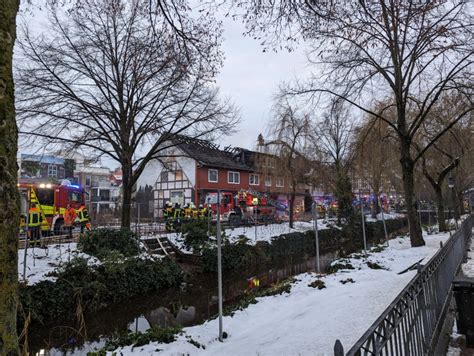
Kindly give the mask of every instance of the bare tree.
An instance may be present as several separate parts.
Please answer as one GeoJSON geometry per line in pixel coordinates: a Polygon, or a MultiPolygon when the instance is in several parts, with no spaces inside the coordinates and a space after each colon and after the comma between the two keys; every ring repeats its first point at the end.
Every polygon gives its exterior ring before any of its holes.
{"type": "Polygon", "coordinates": [[[61,15],[54,8],[50,12],[48,37],[34,37],[27,33],[21,44],[23,59],[18,78],[20,133],[42,139],[47,144],[65,144],[71,151],[81,147],[93,155],[105,155],[119,162],[123,172],[122,211],[121,226],[129,228],[132,188],[150,160],[164,158],[176,135],[183,134],[194,137],[231,131],[237,122],[234,110],[228,102],[221,102],[212,82],[220,63],[220,33],[213,32],[209,22],[197,19],[186,26],[193,26],[193,37],[199,37],[199,46],[185,46],[166,16],[140,1],[98,0],[81,0],[81,6],[61,15]]]}
{"type": "Polygon", "coordinates": [[[359,177],[366,179],[374,196],[374,202],[373,217],[375,218],[376,214],[380,212],[379,199],[380,193],[388,190],[388,178],[395,172],[391,166],[392,156],[391,151],[396,148],[396,139],[390,135],[390,131],[386,123],[369,115],[364,122],[359,126],[355,132],[355,162],[358,162],[353,168],[359,177]]]}
{"type": "Polygon", "coordinates": [[[308,140],[310,136],[311,128],[311,121],[308,115],[301,112],[292,107],[288,102],[285,101],[276,103],[275,110],[275,117],[270,123],[270,139],[264,143],[276,157],[276,163],[275,167],[279,177],[284,176],[286,179],[286,186],[288,190],[289,220],[290,227],[293,227],[294,217],[294,208],[297,188],[298,184],[304,183],[308,178],[309,169],[308,160],[305,155],[305,151],[308,146],[308,140]]]}
{"type": "Polygon", "coordinates": [[[272,25],[275,32],[270,31],[270,41],[286,36],[292,39],[302,38],[312,45],[310,61],[323,71],[308,81],[298,83],[293,89],[293,95],[303,94],[318,99],[323,95],[338,97],[364,112],[368,113],[387,123],[397,136],[412,247],[424,245],[421,228],[416,210],[416,203],[414,187],[414,173],[415,165],[432,145],[460,120],[472,111],[472,106],[451,119],[444,127],[440,128],[420,150],[416,151],[413,146],[414,139],[433,107],[443,93],[450,90],[457,90],[472,99],[472,19],[470,15],[470,4],[463,0],[445,2],[409,0],[403,1],[380,0],[371,2],[311,1],[298,3],[279,1],[242,1],[241,5],[248,10],[245,14],[251,33],[264,33],[261,24],[272,25]],[[389,99],[396,112],[395,121],[386,116],[384,111],[375,112],[370,109],[373,102],[366,97],[377,98],[381,101],[389,99]],[[410,110],[414,115],[407,115],[410,110]]]}
{"type": "MultiPolygon", "coordinates": [[[[472,151],[472,135],[473,129],[471,120],[462,120],[455,127],[451,128],[447,134],[442,137],[427,150],[422,158],[422,171],[424,176],[430,184],[434,191],[436,200],[439,231],[447,231],[444,212],[445,208],[443,196],[443,186],[446,178],[459,166],[461,161],[472,151]]],[[[459,111],[463,111],[470,103],[465,101],[462,96],[455,95],[453,96],[444,96],[433,109],[423,126],[423,129],[418,136],[417,140],[422,146],[424,140],[429,140],[433,133],[438,131],[438,126],[445,126],[447,121],[459,114],[459,111]]],[[[454,186],[451,191],[455,196],[451,198],[453,202],[457,202],[454,186]]],[[[456,217],[459,217],[459,212],[455,204],[454,209],[456,217]]]]}
{"type": "Polygon", "coordinates": [[[313,144],[319,158],[330,165],[332,173],[334,173],[330,179],[331,186],[338,203],[338,221],[350,219],[353,211],[352,204],[352,186],[349,171],[354,157],[352,147],[353,117],[342,100],[336,99],[332,101],[328,110],[323,116],[321,121],[315,124],[315,128],[312,133],[313,137],[313,144]]]}

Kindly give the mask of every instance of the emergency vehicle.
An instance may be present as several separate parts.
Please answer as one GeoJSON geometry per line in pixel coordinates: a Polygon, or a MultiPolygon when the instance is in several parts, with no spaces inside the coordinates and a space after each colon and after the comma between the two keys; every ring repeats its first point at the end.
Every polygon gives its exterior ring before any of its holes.
{"type": "Polygon", "coordinates": [[[85,203],[85,192],[83,188],[77,185],[65,184],[60,185],[47,183],[35,184],[21,183],[17,185],[20,192],[21,209],[20,226],[21,230],[25,230],[27,219],[29,229],[39,229],[42,235],[46,236],[51,234],[58,235],[63,233],[64,215],[68,204],[76,210],[77,214],[76,223],[81,226],[81,230],[85,228],[90,229],[89,215],[85,203]]]}
{"type": "MultiPolygon", "coordinates": [[[[220,192],[220,210],[223,220],[229,220],[230,223],[237,224],[247,223],[250,221],[271,222],[275,221],[276,209],[287,210],[287,207],[280,202],[272,199],[265,194],[251,189],[246,190],[242,189],[236,194],[229,192],[220,192]]],[[[214,216],[217,212],[217,193],[209,193],[206,197],[206,205],[212,212],[214,216]]]]}

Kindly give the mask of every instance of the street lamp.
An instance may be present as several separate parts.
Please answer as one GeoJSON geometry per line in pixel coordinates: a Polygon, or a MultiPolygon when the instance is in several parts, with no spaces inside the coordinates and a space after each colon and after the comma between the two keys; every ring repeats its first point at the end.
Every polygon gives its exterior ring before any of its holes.
{"type": "Polygon", "coordinates": [[[220,213],[220,196],[221,194],[219,189],[217,195],[217,210],[216,233],[217,243],[218,275],[218,306],[219,318],[218,316],[219,322],[219,336],[218,338],[221,343],[223,340],[223,327],[222,323],[223,311],[222,283],[222,263],[221,240],[221,236],[220,213]]]}
{"type": "Polygon", "coordinates": [[[316,252],[316,269],[319,276],[321,274],[320,270],[320,266],[319,247],[318,228],[317,223],[318,215],[316,202],[313,202],[312,206],[312,210],[314,229],[315,236],[316,252]]]}
{"type": "Polygon", "coordinates": [[[455,224],[457,230],[458,226],[457,218],[455,210],[456,198],[454,188],[454,178],[450,172],[450,174],[448,178],[448,187],[451,189],[452,201],[453,216],[455,220],[455,224]]]}

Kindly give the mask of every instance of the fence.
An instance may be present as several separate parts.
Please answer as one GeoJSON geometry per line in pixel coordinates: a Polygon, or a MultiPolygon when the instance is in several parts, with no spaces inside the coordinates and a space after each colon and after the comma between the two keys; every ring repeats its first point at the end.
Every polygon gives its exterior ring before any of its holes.
{"type": "MultiPolygon", "coordinates": [[[[376,321],[345,355],[432,355],[441,329],[449,302],[452,282],[466,253],[466,247],[472,231],[472,215],[462,223],[461,227],[432,258],[426,265],[419,267],[417,274],[376,321]]],[[[335,346],[335,355],[343,355],[342,346],[338,339],[335,346]]]]}

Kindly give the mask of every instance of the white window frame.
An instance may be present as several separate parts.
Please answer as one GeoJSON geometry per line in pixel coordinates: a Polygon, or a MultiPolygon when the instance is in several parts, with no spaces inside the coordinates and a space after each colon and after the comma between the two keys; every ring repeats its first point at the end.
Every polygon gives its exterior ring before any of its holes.
{"type": "Polygon", "coordinates": [[[240,172],[234,171],[228,171],[228,183],[231,184],[240,184],[240,172]],[[232,173],[233,176],[234,174],[238,177],[238,181],[231,181],[230,177],[232,173]]]}
{"type": "Polygon", "coordinates": [[[267,187],[271,187],[272,185],[272,177],[270,176],[266,176],[265,179],[265,186],[267,187]]]}
{"type": "Polygon", "coordinates": [[[219,178],[218,170],[216,169],[208,169],[208,182],[211,183],[218,183],[218,176],[219,178]],[[216,180],[211,180],[210,173],[211,175],[211,171],[215,172],[216,174],[216,180]]]}
{"type": "Polygon", "coordinates": [[[276,179],[276,187],[282,188],[284,187],[284,178],[280,177],[279,177],[277,178],[276,179]],[[283,182],[282,184],[279,183],[283,182]]]}
{"type": "Polygon", "coordinates": [[[56,165],[48,165],[48,177],[52,177],[57,178],[58,174],[58,166],[56,165]]]}
{"type": "Polygon", "coordinates": [[[260,178],[259,174],[250,173],[249,176],[249,185],[259,186],[260,184],[260,178]],[[254,177],[254,182],[252,182],[252,177],[254,177]],[[256,183],[255,180],[255,176],[256,178],[256,183]]]}

